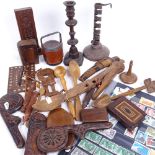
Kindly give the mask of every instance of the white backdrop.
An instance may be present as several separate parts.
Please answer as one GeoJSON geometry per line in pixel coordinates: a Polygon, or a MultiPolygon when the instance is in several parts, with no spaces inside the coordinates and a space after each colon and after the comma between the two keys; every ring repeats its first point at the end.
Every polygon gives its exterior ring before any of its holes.
{"type": "MultiPolygon", "coordinates": [[[[98,2],[107,3],[111,2],[114,8],[104,7],[103,6],[101,42],[111,50],[110,56],[118,56],[126,61],[126,67],[131,59],[134,61],[133,71],[138,75],[138,82],[134,86],[142,84],[144,79],[150,77],[155,80],[155,74],[154,70],[155,62],[154,58],[155,46],[155,0],[149,0],[102,0],[98,1],[94,0],[85,0],[81,1],[76,0],[75,11],[75,19],[79,20],[75,28],[76,35],[74,36],[80,41],[77,45],[79,52],[83,50],[85,46],[89,45],[93,37],[94,2],[98,2]]],[[[16,21],[14,11],[14,9],[25,7],[32,7],[34,15],[38,37],[39,40],[41,36],[59,30],[62,34],[64,54],[68,51],[69,47],[66,42],[69,38],[69,28],[64,24],[67,19],[64,5],[62,0],[46,0],[42,1],[34,0],[6,0],[1,2],[0,9],[1,10],[0,17],[1,22],[0,27],[0,41],[1,45],[0,76],[0,96],[5,95],[7,91],[8,68],[11,66],[21,65],[21,63],[16,45],[20,38],[16,21]]],[[[8,154],[21,155],[24,153],[24,149],[17,149],[1,117],[0,118],[0,154],[10,155],[8,154]]],[[[87,69],[93,65],[93,63],[85,59],[80,71],[83,73],[87,69]]],[[[27,129],[20,123],[20,129],[25,139],[26,139],[27,129]]],[[[48,67],[43,60],[37,67],[48,67]]],[[[68,80],[69,87],[72,87],[72,81],[68,80]]],[[[18,113],[16,115],[22,116],[22,114],[18,113]]]]}

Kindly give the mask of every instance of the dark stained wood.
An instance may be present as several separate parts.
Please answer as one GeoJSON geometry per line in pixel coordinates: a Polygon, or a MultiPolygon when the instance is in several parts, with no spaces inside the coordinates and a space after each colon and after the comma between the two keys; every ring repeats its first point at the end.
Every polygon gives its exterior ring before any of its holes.
{"type": "Polygon", "coordinates": [[[88,123],[77,125],[73,125],[60,127],[48,128],[42,131],[39,135],[37,141],[38,147],[41,151],[46,152],[50,152],[59,151],[63,149],[65,147],[68,140],[68,133],[71,132],[75,134],[80,138],[84,138],[86,132],[90,130],[96,130],[107,129],[111,127],[113,125],[109,122],[100,122],[98,123],[88,123]]]}
{"type": "Polygon", "coordinates": [[[28,131],[27,138],[26,142],[24,155],[45,155],[47,154],[43,152],[39,150],[38,151],[37,142],[37,138],[40,132],[41,131],[45,129],[46,127],[46,117],[42,114],[36,112],[32,114],[30,118],[28,131]]]}
{"type": "Polygon", "coordinates": [[[37,45],[36,40],[34,39],[29,39],[25,40],[22,40],[17,43],[17,45],[19,52],[21,60],[23,65],[34,64],[38,64],[39,62],[39,57],[37,53],[38,48],[37,45]]]}
{"type": "Polygon", "coordinates": [[[108,114],[106,108],[94,108],[92,109],[82,109],[80,113],[81,119],[81,120],[83,123],[94,122],[99,122],[108,121],[108,114]]]}
{"type": "Polygon", "coordinates": [[[108,111],[113,115],[127,128],[131,130],[135,128],[137,126],[142,122],[145,116],[146,115],[144,111],[143,111],[135,105],[129,100],[124,97],[119,97],[119,98],[112,102],[108,107],[108,111]]]}
{"type": "MultiPolygon", "coordinates": [[[[61,108],[57,108],[59,109],[56,109],[50,112],[47,119],[47,127],[54,127],[68,125],[73,125],[74,123],[74,119],[72,115],[63,109],[61,108]]],[[[68,141],[65,147],[65,149],[70,149],[73,145],[75,141],[75,135],[71,133],[69,133],[68,137],[68,141]]]]}
{"type": "Polygon", "coordinates": [[[18,26],[20,34],[21,40],[31,39],[35,39],[37,44],[38,49],[38,53],[39,55],[40,48],[38,42],[36,30],[34,18],[33,13],[33,11],[31,7],[25,7],[27,8],[16,9],[14,10],[18,26]]]}
{"type": "Polygon", "coordinates": [[[25,142],[18,128],[18,126],[21,121],[21,120],[18,116],[10,115],[20,109],[23,104],[24,99],[23,98],[20,94],[14,93],[10,93],[5,95],[0,98],[0,112],[3,119],[8,129],[9,130],[12,137],[17,147],[20,148],[24,147],[25,143],[25,142]],[[9,105],[6,105],[7,104],[9,105]]]}
{"type": "Polygon", "coordinates": [[[72,59],[76,61],[79,65],[80,67],[83,63],[83,58],[84,60],[83,53],[79,52],[76,46],[76,45],[78,42],[78,40],[73,36],[75,36],[74,27],[77,23],[77,21],[78,20],[74,19],[75,11],[74,7],[76,3],[75,1],[65,1],[64,4],[66,7],[66,14],[68,18],[68,19],[65,23],[70,29],[69,35],[70,33],[70,38],[67,42],[69,46],[70,45],[71,46],[69,50],[69,52],[67,52],[64,58],[64,64],[68,66],[70,61],[71,59],[72,61],[72,59]]]}

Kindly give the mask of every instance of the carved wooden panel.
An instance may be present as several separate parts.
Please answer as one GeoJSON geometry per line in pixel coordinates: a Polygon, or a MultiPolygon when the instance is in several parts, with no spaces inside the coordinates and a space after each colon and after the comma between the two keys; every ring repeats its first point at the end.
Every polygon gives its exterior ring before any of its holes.
{"type": "Polygon", "coordinates": [[[16,9],[14,10],[18,26],[20,34],[21,40],[31,39],[35,39],[37,43],[38,47],[39,50],[39,46],[37,36],[35,24],[33,13],[33,11],[31,7],[25,7],[27,8],[16,9]]]}

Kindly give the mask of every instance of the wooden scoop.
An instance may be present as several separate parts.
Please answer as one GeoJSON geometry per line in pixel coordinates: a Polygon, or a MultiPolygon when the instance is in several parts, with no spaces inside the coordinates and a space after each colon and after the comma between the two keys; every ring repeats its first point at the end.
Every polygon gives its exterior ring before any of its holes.
{"type": "MultiPolygon", "coordinates": [[[[77,84],[77,81],[80,76],[80,70],[79,66],[76,61],[72,60],[69,62],[69,71],[73,79],[74,86],[78,85],[77,84]]],[[[76,96],[75,101],[75,110],[76,120],[80,120],[80,112],[82,108],[81,101],[80,102],[80,97],[78,96],[76,96]]]]}
{"type": "Polygon", "coordinates": [[[105,94],[100,97],[94,102],[94,106],[100,108],[107,107],[111,102],[111,101],[116,99],[122,96],[126,96],[131,95],[142,90],[146,89],[148,93],[152,93],[155,92],[155,81],[153,81],[149,78],[144,80],[144,85],[140,87],[133,89],[127,91],[118,95],[110,97],[109,95],[105,94]]]}
{"type": "MultiPolygon", "coordinates": [[[[66,73],[66,71],[64,67],[63,66],[59,66],[55,68],[54,71],[54,75],[58,78],[60,78],[61,83],[63,87],[64,91],[68,91],[67,90],[66,82],[64,77],[66,73]]],[[[75,118],[75,112],[73,103],[69,100],[67,100],[67,104],[70,111],[74,118],[75,118]]]]}

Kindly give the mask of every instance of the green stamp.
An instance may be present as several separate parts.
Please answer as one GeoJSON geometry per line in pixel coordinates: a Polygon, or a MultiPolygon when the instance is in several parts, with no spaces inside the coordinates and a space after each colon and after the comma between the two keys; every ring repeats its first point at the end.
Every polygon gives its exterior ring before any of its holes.
{"type": "Polygon", "coordinates": [[[113,154],[101,148],[97,147],[93,155],[113,155],[113,154]]]}
{"type": "Polygon", "coordinates": [[[81,140],[79,144],[78,145],[78,146],[92,154],[95,150],[97,146],[89,141],[85,139],[81,140]]]}
{"type": "Polygon", "coordinates": [[[94,132],[87,132],[85,138],[89,139],[89,140],[93,141],[93,142],[98,144],[102,138],[102,136],[94,132]]]}

